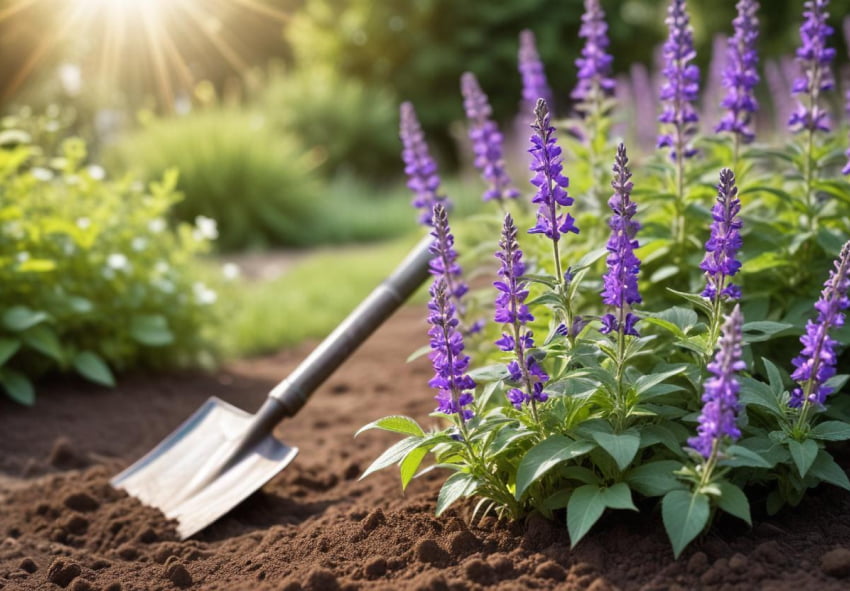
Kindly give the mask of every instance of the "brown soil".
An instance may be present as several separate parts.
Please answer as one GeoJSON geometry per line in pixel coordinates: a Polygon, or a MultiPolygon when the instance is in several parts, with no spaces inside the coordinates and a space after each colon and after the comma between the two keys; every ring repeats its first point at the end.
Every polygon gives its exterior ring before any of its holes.
{"type": "Polygon", "coordinates": [[[440,519],[433,517],[434,499],[443,475],[434,472],[418,480],[402,495],[396,473],[388,470],[358,481],[361,472],[395,437],[373,431],[352,440],[356,428],[384,414],[405,413],[427,424],[433,403],[425,384],[430,372],[425,359],[406,365],[404,356],[425,341],[421,309],[406,309],[380,330],[314,397],[298,417],[281,425],[277,434],[302,452],[284,472],[228,515],[190,541],[178,542],[172,525],[160,513],[109,487],[108,478],[147,450],[212,394],[250,410],[257,408],[268,389],[309,351],[308,346],[262,359],[240,362],[215,375],[134,376],[112,392],[78,382],[45,384],[35,409],[25,409],[0,401],[0,590],[54,589],[127,591],[140,589],[299,590],[370,589],[674,589],[847,589],[850,565],[850,494],[828,487],[813,492],[802,506],[773,518],[757,518],[752,530],[726,519],[674,561],[657,515],[650,504],[641,515],[623,511],[610,515],[572,551],[563,525],[533,517],[521,523],[501,523],[489,518],[473,527],[466,523],[472,506],[464,505],[440,519]]]}

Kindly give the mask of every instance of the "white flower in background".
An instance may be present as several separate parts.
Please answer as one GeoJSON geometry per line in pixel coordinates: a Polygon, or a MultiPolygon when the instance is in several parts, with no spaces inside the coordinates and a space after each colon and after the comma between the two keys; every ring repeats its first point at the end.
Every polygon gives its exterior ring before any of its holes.
{"type": "Polygon", "coordinates": [[[76,220],[76,223],[77,227],[83,230],[87,229],[91,226],[91,222],[89,218],[85,217],[81,217],[76,220]]]}
{"type": "Polygon", "coordinates": [[[50,133],[55,133],[61,130],[61,126],[59,122],[55,120],[50,120],[44,124],[44,130],[50,133]]]}
{"type": "Polygon", "coordinates": [[[89,176],[94,180],[100,181],[105,179],[106,175],[106,172],[104,168],[98,165],[89,165],[86,170],[89,176]]]}
{"type": "Polygon", "coordinates": [[[131,242],[131,247],[134,251],[138,252],[143,251],[146,247],[147,249],[148,241],[145,237],[135,237],[131,242]]]}
{"type": "Polygon", "coordinates": [[[170,268],[169,263],[163,260],[160,260],[155,263],[154,267],[154,271],[159,275],[163,275],[169,272],[170,268]]]}
{"type": "Polygon", "coordinates": [[[119,253],[113,253],[108,256],[107,261],[107,266],[112,269],[117,270],[127,270],[129,267],[129,261],[127,257],[123,254],[119,253]]]}
{"type": "Polygon", "coordinates": [[[29,260],[30,258],[30,254],[26,251],[22,251],[17,254],[16,258],[19,263],[23,263],[29,260]]]}
{"type": "Polygon", "coordinates": [[[237,264],[230,262],[232,263],[227,263],[222,266],[222,274],[226,280],[234,280],[241,275],[241,270],[237,264]]]}
{"type": "Polygon", "coordinates": [[[205,216],[196,216],[195,221],[196,229],[194,233],[195,238],[199,240],[203,239],[210,240],[215,240],[218,236],[217,222],[213,219],[205,216]]]}
{"type": "Polygon", "coordinates": [[[159,233],[165,230],[166,226],[166,221],[162,218],[155,218],[148,223],[148,229],[153,233],[159,233]]]}
{"type": "Polygon", "coordinates": [[[131,191],[136,193],[140,193],[144,192],[145,188],[144,184],[139,181],[135,181],[131,183],[130,188],[131,191]]]}
{"type": "Polygon", "coordinates": [[[64,179],[66,184],[70,186],[74,186],[79,184],[80,181],[79,176],[75,175],[67,175],[64,179]]]}
{"type": "Polygon", "coordinates": [[[162,292],[170,294],[175,292],[175,287],[174,283],[167,279],[157,279],[152,282],[153,286],[162,292]]]}
{"type": "Polygon", "coordinates": [[[70,96],[75,96],[79,94],[82,88],[82,75],[81,68],[76,64],[68,63],[60,65],[58,74],[62,86],[65,92],[70,96]]]}
{"type": "Polygon", "coordinates": [[[46,168],[42,167],[32,167],[31,172],[32,176],[36,179],[43,182],[47,182],[53,179],[54,175],[52,171],[46,168]]]}
{"type": "Polygon", "coordinates": [[[197,303],[203,305],[209,305],[215,303],[217,299],[217,293],[213,290],[209,288],[202,282],[196,282],[193,286],[194,295],[197,303]]]}

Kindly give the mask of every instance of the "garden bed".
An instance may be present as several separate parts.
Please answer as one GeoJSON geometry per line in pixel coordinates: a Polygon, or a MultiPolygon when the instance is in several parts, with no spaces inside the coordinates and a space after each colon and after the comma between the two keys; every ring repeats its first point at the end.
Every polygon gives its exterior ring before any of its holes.
{"type": "MultiPolygon", "coordinates": [[[[302,450],[293,464],[240,507],[190,541],[178,542],[174,528],[160,513],[109,487],[108,478],[149,449],[211,394],[254,411],[270,388],[309,351],[309,344],[269,357],[235,363],[215,375],[181,373],[162,377],[135,375],[112,391],[77,382],[56,381],[42,386],[36,408],[24,409],[2,398],[0,407],[0,589],[132,590],[137,589],[434,589],[692,589],[846,589],[850,572],[850,493],[825,485],[807,495],[802,506],[770,518],[755,512],[753,529],[726,517],[674,561],[657,511],[609,515],[572,551],[562,522],[552,523],[533,517],[522,523],[500,523],[489,517],[471,527],[466,521],[473,507],[467,502],[440,518],[433,517],[434,501],[443,477],[435,472],[415,480],[403,495],[395,471],[385,470],[358,481],[363,470],[395,439],[391,434],[369,432],[354,440],[351,435],[362,425],[387,414],[408,414],[427,424],[434,404],[426,384],[431,372],[426,358],[405,365],[404,356],[425,341],[424,310],[411,307],[400,312],[324,385],[298,417],[281,425],[276,434],[302,450]]],[[[841,466],[850,466],[849,454],[837,453],[841,466]]]]}

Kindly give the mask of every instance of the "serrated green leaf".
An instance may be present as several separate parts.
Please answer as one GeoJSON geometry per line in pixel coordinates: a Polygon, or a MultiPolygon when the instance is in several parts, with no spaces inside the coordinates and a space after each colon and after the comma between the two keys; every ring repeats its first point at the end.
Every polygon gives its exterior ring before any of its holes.
{"type": "Polygon", "coordinates": [[[575,441],[561,435],[553,435],[537,444],[526,453],[518,466],[516,476],[516,498],[520,499],[529,486],[544,475],[554,467],[563,462],[580,456],[587,453],[596,446],[590,441],[575,441]]]}
{"type": "Polygon", "coordinates": [[[771,463],[755,451],[751,450],[740,445],[732,445],[727,448],[726,453],[728,457],[720,462],[721,465],[731,467],[743,467],[766,468],[771,467],[771,463]]]}
{"type": "Polygon", "coordinates": [[[439,516],[452,504],[459,499],[465,496],[469,496],[475,492],[475,480],[470,474],[462,472],[456,472],[447,479],[440,490],[436,505],[435,515],[439,516]]]}
{"type": "Polygon", "coordinates": [[[3,315],[3,325],[8,329],[14,332],[20,332],[28,329],[47,320],[48,316],[45,312],[35,311],[25,306],[14,306],[7,309],[3,315]]]}
{"type": "Polygon", "coordinates": [[[748,500],[744,492],[738,486],[726,481],[722,481],[717,484],[721,494],[714,500],[719,508],[728,513],[745,521],[748,525],[752,525],[750,513],[750,508],[748,500]]]}
{"type": "Polygon", "coordinates": [[[400,467],[400,474],[402,489],[403,492],[409,483],[415,475],[422,461],[426,456],[430,450],[425,446],[415,448],[408,453],[401,462],[400,467]]]}
{"type": "Polygon", "coordinates": [[[829,453],[825,450],[821,450],[809,470],[809,476],[845,489],[850,491],[850,480],[844,470],[837,464],[829,453]]]}
{"type": "Polygon", "coordinates": [[[620,470],[624,470],[631,462],[634,458],[640,446],[640,436],[634,432],[629,432],[618,434],[610,434],[598,432],[592,435],[593,438],[615,461],[620,470]]]}
{"type": "Polygon", "coordinates": [[[423,437],[425,433],[414,419],[401,415],[391,415],[372,422],[360,428],[353,436],[356,437],[363,432],[372,429],[379,429],[409,435],[423,437]]]}
{"type": "Polygon", "coordinates": [[[22,405],[31,406],[35,403],[35,392],[32,384],[26,376],[18,372],[7,369],[0,371],[0,383],[10,398],[22,405]]]}
{"type": "Polygon", "coordinates": [[[72,364],[78,373],[89,380],[99,384],[111,387],[115,387],[115,381],[112,373],[107,364],[95,353],[88,351],[84,351],[77,354],[74,358],[72,364]]]}
{"type": "Polygon", "coordinates": [[[583,485],[574,491],[567,504],[567,525],[572,547],[576,546],[602,515],[606,507],[604,490],[595,485],[583,485]]]}
{"type": "Polygon", "coordinates": [[[842,421],[826,421],[818,424],[810,430],[808,436],[814,439],[833,441],[841,441],[850,439],[850,425],[842,421]]]}
{"type": "Polygon", "coordinates": [[[792,439],[788,441],[788,449],[801,477],[805,477],[818,454],[819,448],[815,440],[807,439],[801,442],[792,439]]]}
{"type": "Polygon", "coordinates": [[[707,496],[699,493],[695,494],[685,490],[675,490],[667,493],[664,497],[662,503],[662,517],[664,525],[672,546],[675,559],[679,556],[684,549],[707,525],[710,512],[710,504],[707,496]]]}
{"type": "Polygon", "coordinates": [[[420,446],[424,442],[422,437],[411,436],[397,442],[381,454],[364,472],[360,477],[361,480],[372,473],[376,471],[400,462],[414,449],[420,446]]]}
{"type": "Polygon", "coordinates": [[[4,338],[0,338],[0,367],[4,364],[20,349],[21,341],[17,339],[4,338]]]}
{"type": "Polygon", "coordinates": [[[130,336],[139,343],[145,345],[153,347],[169,345],[174,342],[174,336],[169,327],[167,319],[163,316],[154,314],[152,315],[143,315],[135,316],[131,319],[130,326],[130,336]]]}
{"type": "Polygon", "coordinates": [[[636,511],[638,510],[633,501],[630,486],[625,482],[619,482],[604,489],[603,494],[603,499],[607,507],[613,509],[633,510],[636,511]]]}
{"type": "Polygon", "coordinates": [[[661,460],[640,465],[628,471],[624,477],[626,481],[634,490],[647,497],[662,496],[671,491],[685,488],[684,483],[677,478],[674,472],[682,468],[683,463],[673,460],[661,460]]]}
{"type": "Polygon", "coordinates": [[[30,347],[36,350],[60,364],[64,364],[64,353],[60,342],[54,330],[45,324],[38,324],[23,332],[21,336],[22,340],[30,347]]]}

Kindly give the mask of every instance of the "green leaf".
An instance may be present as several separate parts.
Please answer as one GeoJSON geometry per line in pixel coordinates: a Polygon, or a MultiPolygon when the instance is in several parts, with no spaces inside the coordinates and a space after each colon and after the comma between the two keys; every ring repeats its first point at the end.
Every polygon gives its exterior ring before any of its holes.
{"type": "Polygon", "coordinates": [[[4,364],[20,349],[21,341],[17,339],[0,338],[0,367],[4,364]]]}
{"type": "Polygon", "coordinates": [[[850,424],[840,421],[826,421],[818,424],[810,430],[808,436],[814,439],[833,441],[841,441],[850,439],[850,424]]]}
{"type": "Polygon", "coordinates": [[[615,460],[620,470],[624,470],[631,462],[634,458],[640,446],[640,437],[635,433],[629,432],[618,434],[611,434],[599,432],[594,432],[591,437],[615,460]]]}
{"type": "Polygon", "coordinates": [[[684,549],[707,525],[710,512],[710,504],[707,496],[700,493],[694,493],[684,490],[674,490],[665,495],[662,502],[662,519],[673,548],[675,559],[679,556],[684,549]]]}
{"type": "Polygon", "coordinates": [[[168,345],[174,342],[174,336],[169,327],[167,319],[163,316],[155,314],[153,315],[145,315],[135,316],[131,319],[130,328],[130,334],[132,338],[141,344],[154,347],[168,345]]]}
{"type": "Polygon", "coordinates": [[[397,442],[381,454],[366,470],[360,477],[361,480],[370,474],[376,471],[400,462],[413,450],[421,445],[423,441],[422,437],[411,436],[397,442]]]}
{"type": "Polygon", "coordinates": [[[809,470],[809,476],[845,489],[850,491],[850,481],[845,471],[837,464],[829,453],[825,450],[820,450],[820,452],[815,460],[812,464],[809,470]]]}
{"type": "Polygon", "coordinates": [[[414,351],[407,357],[406,362],[408,363],[413,361],[425,355],[431,351],[430,345],[425,345],[420,347],[414,351]]]}
{"type": "Polygon", "coordinates": [[[40,324],[32,327],[24,332],[21,338],[27,345],[40,352],[60,364],[64,364],[64,353],[59,340],[54,330],[45,324],[40,324]]]}
{"type": "Polygon", "coordinates": [[[631,490],[629,486],[626,482],[619,482],[603,490],[603,498],[606,506],[611,509],[638,510],[634,504],[632,498],[631,490]]]}
{"type": "Polygon", "coordinates": [[[788,442],[789,451],[801,477],[805,477],[818,454],[819,448],[815,440],[810,439],[806,439],[802,442],[791,439],[788,442]]]}
{"type": "Polygon", "coordinates": [[[439,493],[436,506],[435,515],[440,516],[449,506],[462,497],[470,495],[474,493],[476,484],[474,477],[468,473],[462,472],[456,472],[447,479],[443,485],[439,493]]]}
{"type": "Polygon", "coordinates": [[[763,342],[787,332],[790,329],[795,328],[791,324],[769,321],[755,321],[744,324],[742,329],[743,333],[743,343],[763,342]]]}
{"type": "Polygon", "coordinates": [[[682,454],[682,444],[673,431],[663,424],[648,424],[641,429],[641,448],[660,443],[676,454],[682,454]]]}
{"type": "Polygon", "coordinates": [[[776,396],[780,396],[784,390],[784,385],[781,372],[771,360],[763,357],[762,361],[765,367],[771,389],[776,396]]]}
{"type": "Polygon", "coordinates": [[[740,403],[744,406],[755,405],[767,409],[771,414],[780,419],[784,420],[785,412],[780,405],[778,397],[771,387],[764,383],[749,377],[744,376],[739,378],[740,389],[739,394],[740,403]]]}
{"type": "Polygon", "coordinates": [[[687,365],[681,364],[672,369],[657,373],[653,373],[640,376],[635,383],[635,389],[637,394],[639,395],[664,381],[670,377],[680,374],[687,369],[687,365]]]}
{"type": "Polygon", "coordinates": [[[391,415],[377,420],[362,427],[354,434],[354,438],[365,431],[373,429],[380,429],[393,432],[414,436],[424,437],[425,433],[414,419],[401,415],[391,415]]]}
{"type": "Polygon", "coordinates": [[[726,453],[729,457],[720,462],[721,465],[731,467],[743,467],[768,468],[773,465],[759,454],[754,451],[739,445],[732,445],[727,448],[726,453]]]}
{"type": "Polygon", "coordinates": [[[428,447],[424,446],[415,448],[409,452],[401,462],[400,467],[400,473],[402,489],[404,491],[409,483],[415,475],[422,461],[430,451],[428,447]]]}
{"type": "Polygon", "coordinates": [[[667,291],[668,291],[688,301],[707,314],[711,314],[712,310],[708,300],[701,295],[677,291],[667,287],[667,291]]]}
{"type": "Polygon", "coordinates": [[[107,364],[95,353],[88,351],[84,351],[77,354],[74,358],[72,364],[79,374],[93,382],[110,387],[115,387],[115,381],[112,373],[107,364]]]}
{"type": "Polygon", "coordinates": [[[678,306],[675,306],[655,315],[657,317],[663,320],[666,320],[672,323],[680,329],[682,333],[687,334],[687,332],[697,324],[698,320],[697,313],[690,309],[678,306]]]}
{"type": "Polygon", "coordinates": [[[35,392],[31,382],[26,376],[21,373],[6,369],[0,372],[0,383],[12,400],[27,406],[32,406],[35,401],[35,392]]]}
{"type": "Polygon", "coordinates": [[[6,310],[3,316],[3,323],[6,328],[14,332],[20,332],[28,329],[48,319],[48,315],[40,311],[35,311],[25,306],[13,306],[6,310]]]}
{"type": "Polygon", "coordinates": [[[474,369],[467,372],[469,376],[478,383],[496,381],[507,378],[509,374],[507,367],[504,363],[499,364],[495,364],[474,369]]]}
{"type": "Polygon", "coordinates": [[[569,500],[567,507],[567,525],[572,547],[576,546],[603,514],[606,506],[604,490],[595,485],[583,485],[575,490],[569,500]]]}
{"type": "Polygon", "coordinates": [[[750,513],[750,508],[748,500],[742,489],[735,485],[726,481],[716,483],[720,490],[720,494],[715,501],[718,507],[727,513],[743,520],[749,525],[752,525],[750,513]]]}
{"type": "Polygon", "coordinates": [[[526,453],[518,466],[516,476],[516,498],[520,499],[529,486],[558,464],[585,454],[596,446],[590,441],[575,441],[561,435],[553,435],[537,444],[526,453]]]}
{"type": "Polygon", "coordinates": [[[624,475],[625,481],[635,490],[646,497],[662,496],[671,491],[685,488],[685,484],[675,476],[674,472],[682,468],[683,463],[673,460],[662,460],[644,464],[630,470],[624,475]]]}

